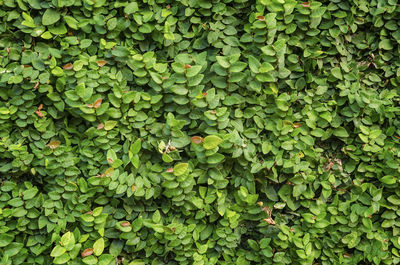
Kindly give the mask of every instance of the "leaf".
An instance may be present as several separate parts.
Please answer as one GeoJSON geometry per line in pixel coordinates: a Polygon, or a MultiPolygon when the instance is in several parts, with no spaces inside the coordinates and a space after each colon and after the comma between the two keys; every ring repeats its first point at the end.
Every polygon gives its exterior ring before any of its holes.
{"type": "Polygon", "coordinates": [[[139,8],[137,3],[136,2],[132,2],[128,4],[124,9],[125,14],[131,14],[136,12],[139,11],[139,8]]]}
{"type": "Polygon", "coordinates": [[[198,136],[195,136],[191,137],[191,142],[193,142],[195,144],[199,144],[203,142],[204,140],[202,137],[198,136]]]}
{"type": "Polygon", "coordinates": [[[13,241],[14,237],[13,235],[5,234],[0,234],[0,247],[4,247],[8,245],[13,241]]]}
{"type": "Polygon", "coordinates": [[[107,64],[107,61],[105,60],[98,60],[97,63],[98,66],[101,67],[107,64]]]}
{"type": "Polygon", "coordinates": [[[155,223],[160,223],[161,221],[161,215],[159,211],[157,210],[156,210],[153,215],[152,217],[152,221],[155,223]]]}
{"type": "Polygon", "coordinates": [[[62,246],[66,246],[71,242],[75,242],[74,236],[70,231],[66,233],[61,237],[61,244],[62,246]]]}
{"type": "Polygon", "coordinates": [[[207,163],[212,164],[216,164],[222,162],[225,157],[224,155],[217,153],[212,155],[208,157],[207,158],[207,163]]]}
{"type": "Polygon", "coordinates": [[[93,105],[94,108],[97,109],[101,106],[102,102],[102,101],[101,97],[100,99],[96,100],[93,105]]]}
{"type": "Polygon", "coordinates": [[[335,67],[331,69],[331,72],[334,77],[338,79],[342,80],[343,76],[342,78],[342,74],[341,71],[339,67],[335,67]]]}
{"type": "Polygon", "coordinates": [[[173,169],[173,174],[176,176],[180,176],[184,174],[185,174],[188,169],[188,163],[179,163],[175,165],[173,169]]]}
{"type": "Polygon", "coordinates": [[[134,154],[136,155],[132,155],[130,158],[131,163],[133,164],[135,168],[139,168],[140,163],[140,159],[138,155],[139,154],[134,154]]]}
{"type": "Polygon", "coordinates": [[[383,132],[379,129],[375,129],[377,130],[371,130],[369,134],[369,138],[374,139],[378,138],[382,133],[383,132]]]}
{"type": "Polygon", "coordinates": [[[72,63],[68,63],[64,65],[63,68],[63,69],[68,70],[69,70],[73,69],[73,64],[72,63]]]}
{"type": "Polygon", "coordinates": [[[199,209],[202,209],[204,205],[203,202],[204,201],[200,198],[195,198],[190,201],[199,209]]]}
{"type": "Polygon", "coordinates": [[[216,56],[216,59],[219,64],[224,68],[229,68],[230,66],[230,64],[227,57],[221,56],[216,56]]]}
{"type": "Polygon", "coordinates": [[[165,152],[162,156],[162,160],[167,163],[173,162],[173,158],[169,155],[166,153],[165,152]]]}
{"type": "Polygon", "coordinates": [[[261,64],[259,60],[254,57],[255,56],[250,55],[248,58],[249,62],[249,66],[250,70],[254,73],[258,73],[259,71],[258,69],[260,68],[261,64]]]}
{"type": "Polygon", "coordinates": [[[54,140],[50,141],[47,145],[48,147],[54,150],[55,149],[61,144],[60,141],[56,140],[54,140]]]}
{"type": "Polygon", "coordinates": [[[104,240],[103,238],[99,238],[98,241],[97,239],[93,246],[93,251],[96,256],[100,256],[103,253],[104,249],[104,240]]]}
{"type": "Polygon", "coordinates": [[[257,16],[256,18],[260,21],[265,21],[265,17],[263,16],[257,16]]]}
{"type": "Polygon", "coordinates": [[[244,70],[246,68],[247,64],[248,63],[238,61],[234,63],[230,66],[229,71],[233,73],[236,72],[240,72],[244,70]]]}
{"type": "Polygon", "coordinates": [[[334,135],[338,137],[344,137],[342,138],[349,137],[349,135],[345,128],[341,127],[337,127],[339,128],[334,129],[333,134],[334,135]]]}
{"type": "Polygon", "coordinates": [[[67,254],[69,253],[65,253],[60,256],[56,257],[55,258],[53,261],[54,264],[63,264],[67,263],[70,259],[70,255],[67,254]]]}
{"type": "Polygon", "coordinates": [[[51,257],[56,257],[60,256],[66,252],[66,248],[59,245],[56,245],[55,249],[54,247],[51,253],[50,254],[51,257]]]}
{"type": "Polygon", "coordinates": [[[202,68],[203,67],[199,65],[195,65],[186,70],[186,76],[188,77],[192,77],[198,75],[202,68]]]}
{"type": "Polygon", "coordinates": [[[86,257],[92,255],[94,253],[94,249],[92,248],[86,248],[81,254],[82,257],[86,257]]]}
{"type": "Polygon", "coordinates": [[[387,50],[391,50],[393,49],[393,45],[389,39],[385,39],[379,42],[379,48],[382,49],[387,50]]]}
{"type": "Polygon", "coordinates": [[[141,139],[139,138],[131,145],[130,150],[131,153],[134,154],[134,155],[139,153],[141,149],[141,139]]]}
{"type": "Polygon", "coordinates": [[[203,147],[208,150],[209,149],[213,149],[217,147],[223,140],[219,137],[214,135],[210,135],[205,137],[203,143],[203,147]]]}
{"type": "Polygon", "coordinates": [[[117,121],[111,120],[107,120],[109,121],[106,121],[104,125],[104,129],[108,131],[112,129],[117,125],[117,121]]]}
{"type": "Polygon", "coordinates": [[[60,18],[60,13],[56,10],[49,8],[44,12],[42,19],[42,24],[46,26],[49,25],[55,24],[60,18]]]}

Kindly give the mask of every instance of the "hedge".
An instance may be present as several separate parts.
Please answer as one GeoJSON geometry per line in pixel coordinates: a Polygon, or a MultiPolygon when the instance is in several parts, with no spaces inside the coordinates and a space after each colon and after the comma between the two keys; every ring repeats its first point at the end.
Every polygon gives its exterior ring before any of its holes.
{"type": "Polygon", "coordinates": [[[0,0],[0,263],[5,265],[24,264],[129,264],[241,264],[307,265],[362,264],[400,264],[400,150],[400,58],[400,7],[396,0],[325,0],[305,2],[294,0],[108,0],[0,0]]]}

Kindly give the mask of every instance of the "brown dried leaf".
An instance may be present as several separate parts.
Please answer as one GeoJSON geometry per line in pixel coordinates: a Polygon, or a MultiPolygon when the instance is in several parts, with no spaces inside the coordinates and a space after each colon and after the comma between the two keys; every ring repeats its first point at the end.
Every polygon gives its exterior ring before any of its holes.
{"type": "Polygon", "coordinates": [[[301,124],[299,123],[294,123],[293,126],[295,128],[301,127],[301,124]]]}
{"type": "Polygon", "coordinates": [[[302,6],[305,7],[310,7],[310,2],[305,2],[301,3],[302,6]]]}
{"type": "Polygon", "coordinates": [[[196,144],[199,144],[203,142],[204,140],[202,137],[198,136],[193,136],[192,138],[191,136],[191,141],[196,144]]]}
{"type": "Polygon", "coordinates": [[[82,257],[86,257],[91,255],[93,254],[93,250],[95,249],[92,248],[88,248],[84,250],[81,254],[82,257]]]}
{"type": "Polygon", "coordinates": [[[121,224],[122,227],[126,227],[131,226],[130,222],[126,221],[122,223],[121,224]]]}
{"type": "Polygon", "coordinates": [[[73,64],[72,63],[69,63],[65,64],[63,68],[66,70],[71,70],[73,68],[73,64]]]}
{"type": "Polygon", "coordinates": [[[44,115],[41,111],[37,110],[35,112],[39,117],[43,118],[44,116],[44,115]]]}
{"type": "Polygon", "coordinates": [[[54,140],[50,141],[47,145],[48,147],[54,150],[56,148],[61,144],[61,142],[57,140],[54,140]]]}
{"type": "Polygon", "coordinates": [[[101,98],[97,100],[96,100],[93,105],[95,109],[99,108],[102,103],[102,99],[101,98]]]}
{"type": "Polygon", "coordinates": [[[106,66],[107,61],[105,60],[99,60],[98,62],[97,60],[97,65],[100,67],[104,66],[105,64],[106,66]]]}
{"type": "Polygon", "coordinates": [[[104,128],[105,125],[102,123],[101,123],[97,126],[97,130],[98,128],[99,130],[104,128]]]}
{"type": "Polygon", "coordinates": [[[168,173],[172,173],[174,171],[173,168],[169,168],[165,171],[168,173]]]}
{"type": "Polygon", "coordinates": [[[265,17],[263,16],[257,16],[257,19],[260,21],[265,21],[265,17]]]}

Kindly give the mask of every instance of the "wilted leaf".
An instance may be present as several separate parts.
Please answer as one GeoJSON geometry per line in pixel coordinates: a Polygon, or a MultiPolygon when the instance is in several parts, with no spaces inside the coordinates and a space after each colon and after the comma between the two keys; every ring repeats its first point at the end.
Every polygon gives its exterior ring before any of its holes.
{"type": "Polygon", "coordinates": [[[47,145],[49,148],[54,149],[58,147],[61,143],[61,142],[57,140],[53,140],[51,141],[47,144],[47,145]]]}
{"type": "Polygon", "coordinates": [[[204,139],[202,137],[198,136],[193,136],[192,138],[191,136],[191,141],[196,144],[198,144],[202,143],[204,139]]]}
{"type": "Polygon", "coordinates": [[[94,108],[96,109],[100,107],[102,103],[102,99],[101,98],[97,100],[96,100],[93,105],[94,108]]]}
{"type": "Polygon", "coordinates": [[[101,67],[105,65],[106,65],[107,61],[103,60],[98,60],[97,63],[98,66],[101,67]]]}
{"type": "Polygon", "coordinates": [[[73,64],[72,63],[68,63],[64,65],[63,68],[63,69],[68,70],[69,70],[73,69],[73,64]]]}
{"type": "Polygon", "coordinates": [[[84,250],[81,254],[82,257],[86,257],[91,255],[93,254],[93,250],[95,249],[92,248],[88,248],[84,250]]]}

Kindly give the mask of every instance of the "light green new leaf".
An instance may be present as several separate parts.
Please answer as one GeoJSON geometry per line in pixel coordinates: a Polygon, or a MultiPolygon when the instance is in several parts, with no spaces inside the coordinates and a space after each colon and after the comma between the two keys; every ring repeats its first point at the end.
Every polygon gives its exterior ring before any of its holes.
{"type": "Polygon", "coordinates": [[[203,147],[208,150],[208,149],[212,149],[217,147],[223,140],[219,137],[214,135],[210,135],[205,137],[203,143],[203,147]]]}
{"type": "Polygon", "coordinates": [[[188,169],[188,163],[179,163],[175,165],[173,169],[175,170],[173,172],[175,176],[180,176],[184,174],[185,174],[188,169]]]}
{"type": "Polygon", "coordinates": [[[51,257],[58,257],[65,253],[66,252],[66,248],[63,247],[59,245],[56,245],[55,248],[53,248],[52,252],[50,254],[51,257]]]}
{"type": "Polygon", "coordinates": [[[104,240],[103,238],[99,238],[98,241],[97,239],[93,246],[93,251],[96,256],[100,256],[103,252],[104,248],[104,240]]]}

